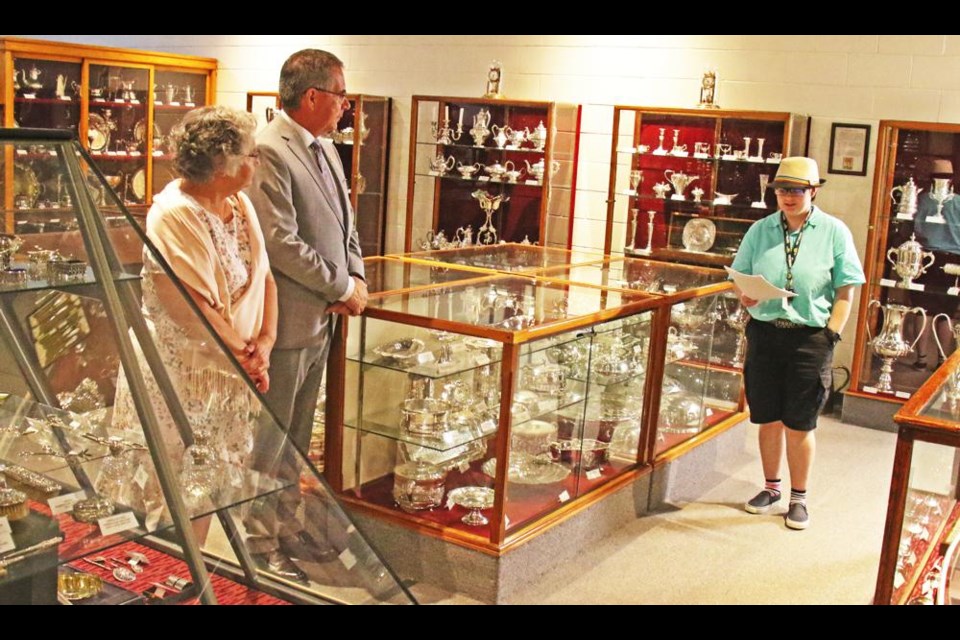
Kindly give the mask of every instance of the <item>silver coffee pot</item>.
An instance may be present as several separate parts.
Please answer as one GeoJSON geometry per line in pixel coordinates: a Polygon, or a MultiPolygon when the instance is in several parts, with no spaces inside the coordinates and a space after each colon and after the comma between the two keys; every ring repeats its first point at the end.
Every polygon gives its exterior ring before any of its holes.
{"type": "Polygon", "coordinates": [[[910,220],[917,211],[918,196],[924,190],[918,188],[911,176],[906,184],[894,187],[890,192],[890,197],[897,207],[895,212],[900,216],[905,216],[910,220]],[[899,192],[900,194],[900,200],[898,203],[894,195],[899,192]]]}
{"type": "Polygon", "coordinates": [[[911,287],[913,280],[926,272],[935,260],[934,253],[927,251],[923,251],[923,247],[915,238],[915,234],[911,234],[910,239],[897,247],[887,250],[887,260],[892,263],[897,274],[901,277],[901,281],[897,283],[896,287],[907,289],[911,287]],[[924,263],[925,258],[929,261],[924,263]]]}
{"type": "Polygon", "coordinates": [[[875,354],[882,358],[882,364],[877,387],[881,393],[894,393],[892,382],[893,363],[895,359],[899,358],[913,351],[926,326],[927,318],[925,309],[918,307],[911,308],[903,305],[895,304],[881,304],[879,300],[873,299],[868,303],[868,309],[875,305],[883,308],[883,327],[876,337],[872,336],[868,327],[869,345],[875,354]],[[904,317],[912,313],[919,313],[923,318],[923,323],[913,343],[907,343],[902,337],[902,328],[904,317]]]}

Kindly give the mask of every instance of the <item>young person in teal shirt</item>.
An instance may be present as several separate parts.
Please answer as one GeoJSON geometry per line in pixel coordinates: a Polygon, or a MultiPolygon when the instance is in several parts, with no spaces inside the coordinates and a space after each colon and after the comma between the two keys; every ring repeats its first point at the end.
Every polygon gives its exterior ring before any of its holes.
{"type": "Polygon", "coordinates": [[[759,445],[765,481],[764,489],[744,506],[749,513],[760,514],[772,510],[781,499],[780,469],[785,445],[792,489],[785,524],[794,530],[808,527],[807,486],[814,458],[817,418],[826,401],[831,386],[833,350],[850,315],[855,287],[866,281],[850,232],[844,223],[812,204],[822,184],[816,162],[808,157],[784,157],[772,183],[780,210],[754,223],[744,236],[731,268],[745,274],[762,275],[774,285],[794,292],[795,297],[756,301],[736,291],[752,318],[747,327],[747,354],[744,367],[745,389],[752,420],[759,424],[759,445]]]}

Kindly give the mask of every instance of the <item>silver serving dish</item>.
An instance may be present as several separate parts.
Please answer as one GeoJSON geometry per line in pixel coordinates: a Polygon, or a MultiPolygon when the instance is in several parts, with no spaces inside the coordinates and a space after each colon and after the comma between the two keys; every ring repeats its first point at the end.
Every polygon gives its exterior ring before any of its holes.
{"type": "Polygon", "coordinates": [[[449,492],[448,499],[452,503],[470,510],[470,512],[462,518],[462,522],[470,526],[482,526],[488,524],[488,519],[481,514],[481,510],[489,509],[493,506],[495,494],[493,488],[481,487],[460,487],[449,492]]]}
{"type": "Polygon", "coordinates": [[[566,370],[564,366],[553,363],[534,366],[530,368],[527,373],[527,387],[535,391],[552,395],[558,395],[564,391],[566,384],[566,370]]]}
{"type": "Polygon", "coordinates": [[[393,498],[404,511],[411,512],[435,508],[442,504],[447,471],[426,463],[416,462],[409,462],[398,465],[394,470],[393,498]]]}
{"type": "Polygon", "coordinates": [[[433,398],[418,398],[405,400],[401,411],[402,415],[401,427],[405,433],[415,436],[434,439],[442,437],[443,432],[447,430],[447,418],[452,408],[449,402],[433,398]]]}
{"type": "Polygon", "coordinates": [[[527,420],[529,421],[514,424],[511,430],[511,450],[514,454],[519,453],[525,453],[535,456],[544,453],[549,449],[550,443],[557,440],[558,432],[557,424],[541,420],[527,420]]]}
{"type": "Polygon", "coordinates": [[[663,433],[682,434],[695,434],[701,430],[702,405],[698,399],[688,393],[680,393],[663,397],[661,404],[659,432],[663,433]]]}
{"type": "MultiPolygon", "coordinates": [[[[532,485],[549,484],[562,481],[570,475],[571,469],[551,461],[548,456],[532,456],[528,454],[513,452],[510,457],[508,465],[508,481],[515,484],[532,485]]],[[[497,458],[492,458],[483,463],[481,469],[483,473],[491,477],[496,478],[497,458]]]]}
{"type": "Polygon", "coordinates": [[[706,252],[713,246],[716,236],[716,227],[712,220],[704,218],[693,218],[685,224],[682,234],[682,242],[685,250],[695,252],[706,252]]]}
{"type": "Polygon", "coordinates": [[[413,366],[416,362],[417,357],[424,351],[425,347],[423,341],[415,338],[407,338],[379,345],[372,350],[376,355],[393,362],[401,366],[413,366]]]}
{"type": "Polygon", "coordinates": [[[82,260],[70,258],[71,259],[49,260],[47,267],[49,276],[53,279],[62,280],[83,280],[86,274],[88,263],[82,260]]]}
{"type": "Polygon", "coordinates": [[[607,458],[609,443],[593,439],[582,439],[574,438],[569,440],[559,440],[550,444],[549,451],[552,460],[573,466],[581,471],[587,471],[600,468],[607,458]]]}
{"type": "Polygon", "coordinates": [[[617,425],[614,429],[608,449],[610,458],[616,458],[631,462],[636,462],[638,454],[638,450],[640,434],[640,425],[638,421],[631,420],[617,425]]]}

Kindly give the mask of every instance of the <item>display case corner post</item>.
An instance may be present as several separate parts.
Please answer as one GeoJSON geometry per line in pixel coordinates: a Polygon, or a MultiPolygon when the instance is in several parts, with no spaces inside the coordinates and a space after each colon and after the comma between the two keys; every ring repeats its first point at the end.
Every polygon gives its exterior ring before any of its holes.
{"type": "Polygon", "coordinates": [[[339,493],[343,491],[343,462],[344,422],[346,394],[346,348],[348,328],[348,323],[344,317],[338,322],[332,338],[326,373],[327,380],[326,387],[327,400],[325,404],[324,434],[324,469],[323,474],[334,492],[339,493]]]}

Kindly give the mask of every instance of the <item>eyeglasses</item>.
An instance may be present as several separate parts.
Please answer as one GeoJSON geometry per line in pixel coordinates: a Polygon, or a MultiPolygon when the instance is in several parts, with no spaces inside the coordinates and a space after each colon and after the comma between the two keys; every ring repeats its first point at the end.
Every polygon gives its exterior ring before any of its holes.
{"type": "Polygon", "coordinates": [[[774,191],[776,195],[781,196],[789,195],[798,196],[803,196],[808,190],[808,188],[775,188],[774,191]]]}
{"type": "Polygon", "coordinates": [[[255,159],[259,159],[260,157],[260,153],[259,149],[255,149],[251,152],[243,155],[247,157],[255,159]]]}
{"type": "Polygon", "coordinates": [[[348,91],[344,90],[340,92],[336,92],[319,87],[309,87],[316,90],[322,92],[335,96],[341,100],[345,100],[347,97],[347,92],[348,91]]]}

